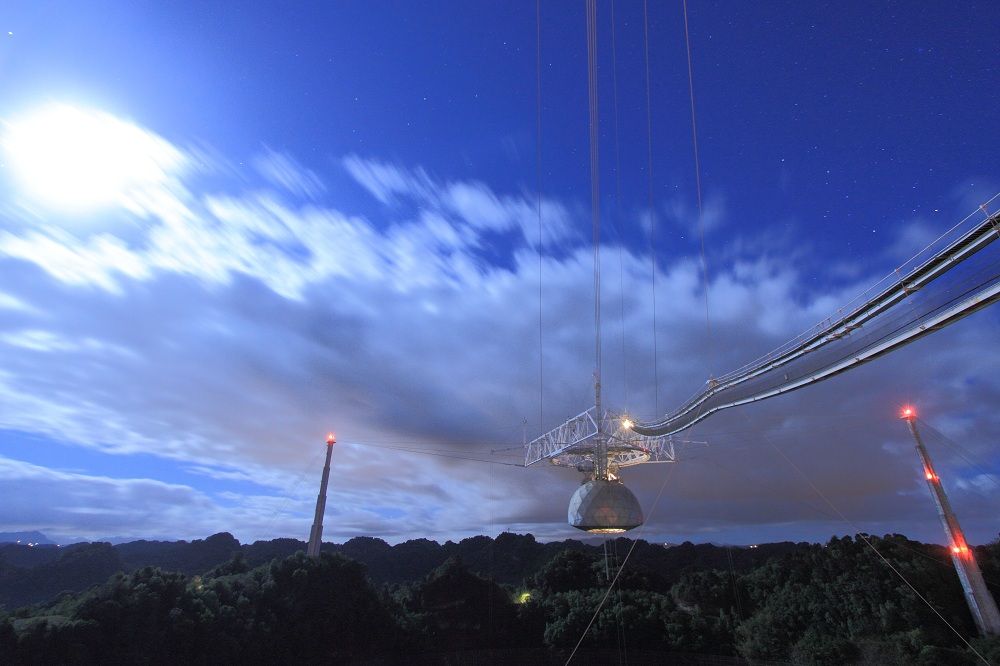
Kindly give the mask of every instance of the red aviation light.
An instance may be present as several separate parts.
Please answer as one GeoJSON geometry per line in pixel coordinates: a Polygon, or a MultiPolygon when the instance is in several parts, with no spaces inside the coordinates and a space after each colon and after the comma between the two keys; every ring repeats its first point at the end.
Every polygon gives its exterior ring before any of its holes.
{"type": "Polygon", "coordinates": [[[925,475],[927,480],[933,480],[934,478],[933,472],[927,471],[925,475]]]}
{"type": "Polygon", "coordinates": [[[332,445],[336,443],[335,435],[331,432],[327,434],[326,442],[328,445],[332,445]]]}
{"type": "Polygon", "coordinates": [[[916,411],[911,405],[905,405],[901,410],[900,414],[900,418],[907,420],[910,420],[916,418],[916,411]]]}

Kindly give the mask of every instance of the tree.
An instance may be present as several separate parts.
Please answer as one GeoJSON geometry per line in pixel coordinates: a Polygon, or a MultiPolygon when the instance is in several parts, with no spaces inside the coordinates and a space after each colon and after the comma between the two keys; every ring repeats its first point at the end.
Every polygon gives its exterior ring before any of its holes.
{"type": "Polygon", "coordinates": [[[407,608],[422,617],[424,629],[437,647],[445,645],[460,649],[507,646],[514,642],[521,646],[534,643],[530,636],[522,635],[522,626],[510,593],[495,583],[471,573],[457,557],[449,559],[412,590],[407,608]]]}
{"type": "Polygon", "coordinates": [[[595,570],[594,566],[597,561],[595,557],[586,553],[570,550],[565,550],[560,552],[541,568],[530,581],[530,585],[546,594],[550,594],[595,588],[598,584],[598,574],[595,570]]]}

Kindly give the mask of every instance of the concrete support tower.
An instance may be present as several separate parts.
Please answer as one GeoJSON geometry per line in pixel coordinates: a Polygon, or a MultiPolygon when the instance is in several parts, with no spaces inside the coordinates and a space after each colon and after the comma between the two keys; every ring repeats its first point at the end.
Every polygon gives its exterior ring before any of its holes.
{"type": "Polygon", "coordinates": [[[916,426],[916,414],[913,408],[907,407],[902,410],[901,418],[905,420],[915,441],[917,451],[920,457],[927,483],[933,497],[943,526],[948,539],[948,547],[972,615],[981,635],[1000,635],[1000,612],[993,598],[987,588],[972,549],[967,543],[956,516],[953,511],[916,426]]]}
{"type": "Polygon", "coordinates": [[[332,452],[333,447],[336,442],[334,435],[330,433],[326,440],[327,448],[321,483],[316,505],[314,519],[306,552],[307,556],[315,558],[319,557],[322,541],[323,521],[326,503],[326,495],[329,478],[332,452]]]}

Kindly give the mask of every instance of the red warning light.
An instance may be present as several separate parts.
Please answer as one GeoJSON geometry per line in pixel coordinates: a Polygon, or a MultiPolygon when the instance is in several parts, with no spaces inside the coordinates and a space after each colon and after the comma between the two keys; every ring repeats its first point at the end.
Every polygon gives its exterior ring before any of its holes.
{"type": "Polygon", "coordinates": [[[327,434],[326,442],[329,446],[336,443],[335,435],[331,432],[327,434]]]}
{"type": "Polygon", "coordinates": [[[934,476],[932,472],[928,471],[925,476],[927,480],[933,480],[934,478],[934,476]]]}
{"type": "Polygon", "coordinates": [[[952,548],[952,552],[955,554],[957,554],[961,552],[961,550],[959,546],[953,546],[952,548]]]}
{"type": "Polygon", "coordinates": [[[911,406],[905,406],[901,411],[900,415],[902,419],[912,419],[916,417],[916,413],[915,409],[911,406]]]}

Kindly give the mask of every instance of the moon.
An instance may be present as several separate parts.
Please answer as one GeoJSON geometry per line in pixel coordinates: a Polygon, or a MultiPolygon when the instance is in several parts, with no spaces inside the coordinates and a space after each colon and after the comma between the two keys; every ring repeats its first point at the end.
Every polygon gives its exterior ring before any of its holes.
{"type": "Polygon", "coordinates": [[[5,123],[0,141],[10,171],[20,191],[34,200],[56,209],[83,212],[107,206],[126,203],[133,193],[168,180],[170,171],[179,165],[182,156],[173,146],[158,136],[105,112],[60,104],[47,106],[5,123]]]}

